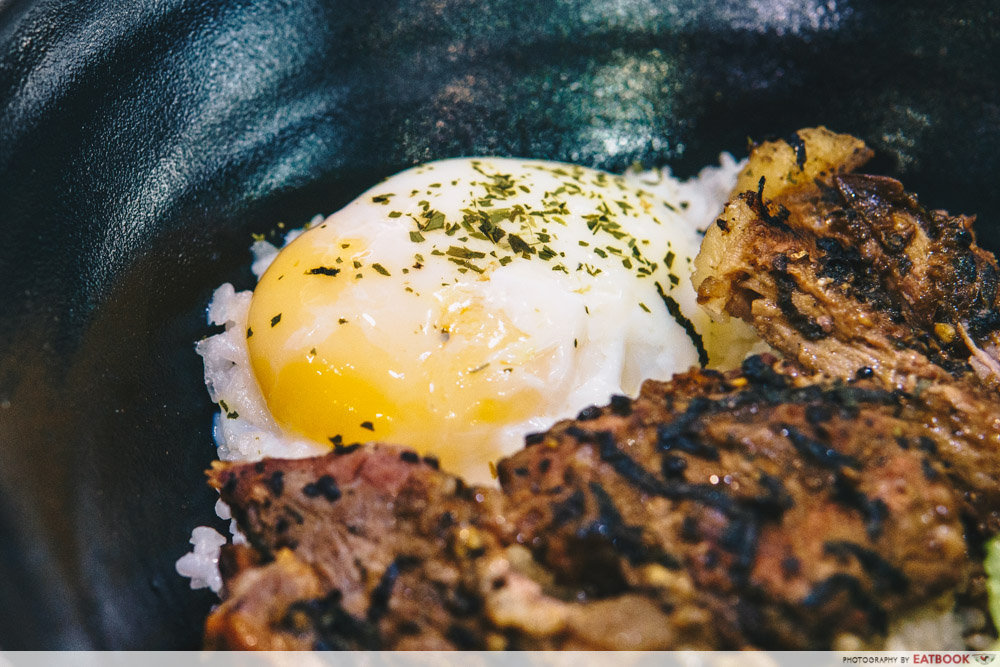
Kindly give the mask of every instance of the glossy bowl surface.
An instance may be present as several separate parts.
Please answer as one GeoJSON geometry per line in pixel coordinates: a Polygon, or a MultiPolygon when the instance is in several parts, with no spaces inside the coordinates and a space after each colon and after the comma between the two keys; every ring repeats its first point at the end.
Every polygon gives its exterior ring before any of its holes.
{"type": "Polygon", "coordinates": [[[901,178],[931,206],[980,215],[979,234],[991,249],[1000,246],[998,167],[1000,163],[1000,27],[994,2],[864,2],[852,0],[600,0],[533,2],[509,0],[246,0],[242,1],[0,0],[0,646],[7,648],[195,648],[213,595],[191,591],[173,569],[195,525],[218,522],[202,473],[213,457],[208,400],[192,343],[209,332],[203,313],[213,288],[226,280],[248,288],[250,235],[332,212],[376,180],[417,162],[460,155],[506,155],[565,160],[619,171],[633,163],[667,164],[686,177],[727,150],[742,156],[748,137],[780,136],[815,123],[857,134],[879,151],[872,168],[901,178]]]}

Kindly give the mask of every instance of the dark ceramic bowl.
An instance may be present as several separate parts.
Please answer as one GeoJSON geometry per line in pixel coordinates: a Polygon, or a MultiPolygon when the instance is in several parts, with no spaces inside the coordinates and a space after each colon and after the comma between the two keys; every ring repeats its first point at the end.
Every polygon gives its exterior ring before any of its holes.
{"type": "Polygon", "coordinates": [[[247,288],[250,234],[334,211],[375,180],[420,161],[470,154],[516,155],[570,161],[619,171],[632,163],[669,164],[687,176],[725,150],[744,153],[746,141],[818,124],[857,134],[879,151],[875,168],[901,178],[930,205],[980,215],[979,232],[987,247],[1000,246],[996,212],[1000,203],[1000,28],[993,2],[798,0],[585,0],[577,2],[458,0],[229,1],[0,0],[0,646],[7,648],[195,648],[213,595],[191,591],[173,569],[194,525],[219,523],[202,473],[213,457],[210,405],[192,343],[208,332],[203,313],[213,287],[227,280],[247,288]]]}

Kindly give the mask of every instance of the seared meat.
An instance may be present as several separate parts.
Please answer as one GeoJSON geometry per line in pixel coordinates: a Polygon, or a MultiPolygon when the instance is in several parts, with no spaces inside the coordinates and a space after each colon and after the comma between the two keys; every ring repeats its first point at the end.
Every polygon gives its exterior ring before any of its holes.
{"type": "Polygon", "coordinates": [[[967,505],[949,481],[937,452],[944,441],[927,423],[926,408],[917,397],[881,389],[872,381],[822,382],[768,358],[754,357],[738,372],[693,371],[669,383],[647,382],[638,400],[616,399],[608,409],[593,408],[531,440],[532,446],[499,465],[503,491],[467,487],[403,450],[379,445],[313,459],[221,466],[211,475],[265,565],[232,550],[228,560],[244,560],[244,566],[227,568],[224,602],[207,623],[207,644],[215,647],[456,648],[826,648],[839,635],[878,636],[891,616],[967,585],[972,569],[961,520],[967,505]]]}
{"type": "Polygon", "coordinates": [[[976,245],[970,218],[927,210],[894,179],[849,173],[869,159],[870,153],[859,140],[822,129],[799,131],[794,148],[785,141],[756,146],[736,188],[739,193],[708,232],[697,260],[695,279],[700,301],[714,313],[744,318],[773,347],[808,370],[847,379],[862,369],[887,388],[918,394],[930,409],[931,425],[945,441],[940,451],[951,476],[976,508],[980,525],[992,531],[999,526],[996,508],[1000,507],[1000,468],[994,464],[1000,443],[1000,421],[996,411],[1000,322],[996,259],[976,245]]]}
{"type": "Polygon", "coordinates": [[[637,402],[621,400],[602,410],[586,410],[585,420],[559,424],[531,447],[500,464],[501,480],[511,508],[508,515],[541,560],[568,581],[602,597],[640,588],[664,604],[681,605],[694,590],[711,599],[714,623],[726,645],[821,649],[842,633],[862,635],[884,631],[888,616],[964,584],[970,568],[961,520],[964,505],[935,456],[939,438],[925,426],[924,408],[916,398],[883,390],[867,379],[835,384],[796,374],[790,364],[778,373],[765,357],[746,360],[742,373],[691,372],[666,383],[647,381],[637,402]]]}
{"type": "Polygon", "coordinates": [[[751,357],[735,372],[693,370],[668,382],[648,381],[635,401],[620,396],[528,439],[528,448],[498,464],[501,490],[469,487],[412,452],[385,445],[341,448],[322,458],[218,466],[209,474],[251,543],[225,551],[223,602],[206,623],[206,644],[218,648],[495,648],[538,649],[829,648],[851,635],[877,647],[890,623],[929,603],[963,597],[982,602],[981,539],[1000,528],[1000,415],[996,409],[1000,334],[996,261],[976,246],[969,219],[926,210],[894,180],[850,173],[870,156],[863,143],[822,130],[802,131],[795,142],[766,144],[754,150],[733,201],[707,235],[696,273],[700,301],[717,315],[742,317],[787,358],[751,357]]]}
{"type": "Polygon", "coordinates": [[[850,377],[859,367],[870,367],[881,380],[911,389],[919,379],[947,380],[966,377],[973,368],[990,385],[997,381],[996,345],[1000,340],[996,259],[976,245],[971,218],[923,209],[916,197],[891,178],[850,173],[871,155],[857,139],[820,129],[800,131],[799,156],[806,156],[799,167],[794,149],[783,141],[756,146],[737,186],[738,195],[709,230],[696,263],[700,301],[712,311],[744,318],[772,345],[807,368],[838,377],[850,377]]]}
{"type": "Polygon", "coordinates": [[[206,645],[211,648],[303,649],[346,649],[636,649],[676,646],[707,648],[716,643],[707,614],[701,613],[698,626],[686,630],[683,607],[673,610],[637,592],[588,603],[578,602],[575,590],[558,586],[552,573],[545,570],[518,541],[515,527],[505,521],[502,496],[495,490],[471,488],[407,450],[383,446],[346,448],[324,457],[298,460],[274,460],[235,466],[218,465],[211,480],[232,507],[252,546],[227,547],[222,567],[225,580],[224,601],[206,622],[206,645]]]}
{"type": "Polygon", "coordinates": [[[226,573],[227,598],[207,623],[206,644],[211,647],[240,648],[312,647],[338,649],[376,648],[389,645],[402,649],[484,648],[487,644],[476,566],[479,557],[500,551],[494,517],[499,516],[498,493],[467,488],[460,480],[437,471],[433,461],[423,461],[409,450],[343,448],[326,457],[291,461],[269,460],[250,465],[217,468],[212,477],[256,551],[275,561],[262,569],[284,569],[283,577],[300,582],[297,587],[311,595],[275,596],[267,586],[256,583],[268,577],[239,554],[230,554],[227,560],[250,564],[226,573]]]}

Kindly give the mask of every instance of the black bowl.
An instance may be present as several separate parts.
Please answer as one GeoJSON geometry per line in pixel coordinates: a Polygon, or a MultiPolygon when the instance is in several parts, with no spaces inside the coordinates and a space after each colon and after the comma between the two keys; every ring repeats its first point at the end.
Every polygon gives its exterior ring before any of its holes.
{"type": "Polygon", "coordinates": [[[742,155],[747,141],[819,123],[863,137],[880,153],[874,168],[900,177],[930,205],[980,215],[979,234],[988,248],[1000,245],[998,169],[1000,165],[1000,28],[993,3],[983,0],[947,7],[938,2],[619,0],[535,2],[472,0],[208,1],[8,0],[0,3],[0,499],[0,646],[7,648],[194,648],[213,596],[191,591],[173,569],[194,525],[219,523],[202,472],[213,458],[208,401],[192,342],[208,333],[203,311],[213,287],[227,280],[248,287],[249,236],[335,210],[377,179],[420,161],[473,153],[560,159],[619,171],[632,163],[667,164],[687,176],[726,149],[742,155]]]}

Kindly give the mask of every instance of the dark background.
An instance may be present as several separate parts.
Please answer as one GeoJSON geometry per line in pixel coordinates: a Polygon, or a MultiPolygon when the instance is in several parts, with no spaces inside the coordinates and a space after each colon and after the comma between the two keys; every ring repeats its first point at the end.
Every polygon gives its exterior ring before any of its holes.
{"type": "Polygon", "coordinates": [[[570,161],[617,171],[635,162],[669,164],[686,177],[727,149],[744,156],[746,141],[821,123],[862,137],[880,153],[872,169],[898,176],[931,206],[980,215],[979,234],[987,247],[1000,248],[998,168],[1000,164],[1000,26],[992,2],[876,2],[825,0],[531,2],[467,0],[197,2],[190,0],[0,0],[0,645],[4,648],[195,648],[213,595],[191,591],[173,569],[194,525],[219,522],[201,472],[213,458],[208,401],[192,342],[209,332],[202,314],[213,287],[228,280],[247,288],[250,234],[332,212],[377,179],[419,161],[470,154],[514,155],[570,161]]]}

